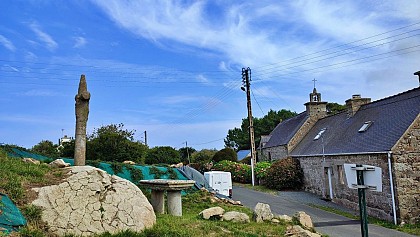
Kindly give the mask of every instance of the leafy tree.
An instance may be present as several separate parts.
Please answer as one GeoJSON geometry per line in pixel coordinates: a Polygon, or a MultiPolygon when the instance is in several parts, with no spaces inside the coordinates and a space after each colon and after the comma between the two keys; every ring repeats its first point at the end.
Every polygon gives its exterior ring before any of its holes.
{"type": "Polygon", "coordinates": [[[203,149],[199,151],[192,154],[192,161],[196,163],[209,163],[212,159],[214,155],[215,155],[217,151],[215,150],[205,149],[203,149]]]}
{"type": "Polygon", "coordinates": [[[59,153],[57,147],[59,146],[52,143],[54,142],[47,140],[42,140],[42,141],[35,145],[31,148],[31,152],[37,153],[47,157],[54,158],[55,158],[59,157],[59,153]]]}
{"type": "Polygon", "coordinates": [[[182,162],[185,164],[191,163],[190,160],[191,162],[191,157],[194,152],[196,152],[196,150],[194,148],[190,147],[183,147],[179,149],[178,150],[178,151],[180,154],[182,162]]]}
{"type": "Polygon", "coordinates": [[[63,146],[59,147],[59,153],[60,157],[66,157],[73,158],[74,156],[75,142],[76,141],[72,140],[69,142],[62,143],[62,145],[63,146]]]}
{"type": "Polygon", "coordinates": [[[158,146],[160,147],[155,147],[149,150],[146,156],[145,163],[148,164],[162,164],[160,163],[169,164],[173,164],[180,163],[181,161],[181,156],[178,151],[171,147],[167,146],[158,146]]]}
{"type": "Polygon", "coordinates": [[[327,103],[326,107],[327,109],[327,113],[332,115],[335,114],[336,114],[345,110],[346,110],[347,107],[345,105],[341,105],[337,103],[327,103]]]}
{"type": "MultiPolygon", "coordinates": [[[[275,111],[271,110],[262,118],[253,118],[254,131],[255,139],[255,143],[258,144],[260,140],[261,135],[267,135],[282,121],[297,115],[298,113],[283,109],[279,111],[275,111]]],[[[224,141],[226,147],[232,148],[236,150],[250,150],[249,133],[249,123],[247,118],[244,118],[240,128],[235,128],[228,130],[228,134],[224,141]]]]}
{"type": "Polygon", "coordinates": [[[117,125],[116,124],[106,125],[94,130],[93,134],[88,137],[87,146],[87,158],[91,160],[114,161],[121,162],[126,160],[130,160],[139,163],[144,163],[144,158],[148,148],[147,146],[138,141],[134,141],[135,130],[130,130],[124,129],[124,125],[122,123],[117,125]]]}
{"type": "Polygon", "coordinates": [[[219,162],[223,160],[227,160],[237,162],[237,155],[235,151],[231,148],[225,148],[219,151],[214,155],[212,160],[215,162],[219,162]]]}

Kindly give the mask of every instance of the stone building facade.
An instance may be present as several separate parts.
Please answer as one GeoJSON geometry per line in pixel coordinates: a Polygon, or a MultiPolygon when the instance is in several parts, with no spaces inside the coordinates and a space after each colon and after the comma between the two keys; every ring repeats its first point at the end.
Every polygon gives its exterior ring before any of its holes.
{"type": "MultiPolygon", "coordinates": [[[[270,135],[270,139],[260,151],[272,160],[280,159],[290,156],[300,160],[301,166],[304,172],[304,189],[311,192],[358,211],[358,199],[357,190],[348,188],[344,168],[344,163],[371,165],[382,168],[382,192],[366,191],[367,209],[369,215],[391,221],[396,219],[410,223],[420,223],[420,87],[373,102],[368,98],[363,98],[359,95],[353,95],[351,99],[346,101],[347,111],[334,115],[328,116],[319,109],[320,113],[315,113],[311,108],[323,107],[320,97],[305,104],[307,110],[293,118],[284,121],[277,126],[270,135]]],[[[315,88],[310,95],[311,101],[315,92],[315,88]]]]}

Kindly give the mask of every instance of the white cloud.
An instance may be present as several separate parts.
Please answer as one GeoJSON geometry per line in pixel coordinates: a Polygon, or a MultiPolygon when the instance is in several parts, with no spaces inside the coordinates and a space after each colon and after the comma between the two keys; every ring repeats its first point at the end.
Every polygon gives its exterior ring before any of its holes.
{"type": "Polygon", "coordinates": [[[17,49],[16,48],[12,42],[8,39],[2,35],[0,35],[0,45],[1,43],[4,47],[13,52],[17,49]]]}
{"type": "Polygon", "coordinates": [[[86,38],[82,37],[78,36],[80,37],[75,37],[73,38],[75,42],[74,46],[72,47],[76,48],[80,48],[86,45],[87,43],[87,42],[86,38]]]}
{"type": "Polygon", "coordinates": [[[37,36],[39,40],[45,44],[45,47],[51,51],[55,50],[58,46],[58,45],[50,35],[41,30],[41,27],[35,22],[34,22],[29,25],[31,29],[37,36]]]}
{"type": "Polygon", "coordinates": [[[18,94],[22,96],[35,97],[48,97],[60,95],[58,93],[53,91],[40,89],[41,90],[31,90],[24,92],[18,94]]]}

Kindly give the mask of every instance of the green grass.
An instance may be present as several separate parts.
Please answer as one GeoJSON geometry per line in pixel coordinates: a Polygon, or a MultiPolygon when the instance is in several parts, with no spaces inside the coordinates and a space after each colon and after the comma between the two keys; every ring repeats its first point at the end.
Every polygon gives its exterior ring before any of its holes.
{"type": "MultiPolygon", "coordinates": [[[[368,217],[368,223],[377,225],[382,226],[386,228],[393,229],[410,234],[416,235],[420,236],[420,223],[416,224],[406,224],[402,226],[398,225],[394,225],[393,223],[387,221],[372,217],[368,217]]],[[[350,218],[351,219],[359,220],[361,218],[360,217],[344,211],[329,207],[316,205],[310,205],[312,206],[325,211],[333,213],[350,218]]]]}
{"type": "Polygon", "coordinates": [[[277,195],[279,191],[271,189],[268,188],[262,185],[256,185],[252,186],[252,184],[249,184],[237,183],[235,181],[234,186],[236,186],[243,187],[254,190],[270,194],[275,195],[277,195]]]}

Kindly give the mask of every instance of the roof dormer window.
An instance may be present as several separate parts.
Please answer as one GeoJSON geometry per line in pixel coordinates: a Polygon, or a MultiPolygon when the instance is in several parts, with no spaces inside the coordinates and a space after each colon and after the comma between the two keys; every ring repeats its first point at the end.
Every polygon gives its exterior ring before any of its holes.
{"type": "Polygon", "coordinates": [[[362,125],[358,131],[359,132],[361,133],[362,132],[368,131],[366,130],[371,126],[372,122],[373,121],[368,121],[366,122],[362,125]]]}

